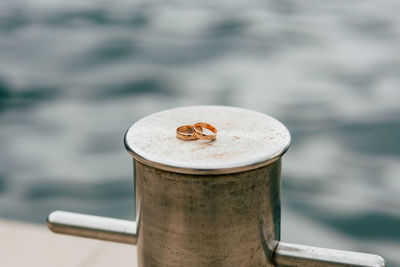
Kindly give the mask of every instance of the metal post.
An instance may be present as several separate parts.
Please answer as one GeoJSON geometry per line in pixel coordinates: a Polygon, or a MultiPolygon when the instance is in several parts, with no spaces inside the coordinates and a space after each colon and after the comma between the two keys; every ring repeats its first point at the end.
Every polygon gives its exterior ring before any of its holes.
{"type": "Polygon", "coordinates": [[[279,242],[273,261],[275,265],[279,266],[304,267],[302,266],[317,267],[385,267],[385,262],[383,258],[377,255],[348,251],[322,248],[279,242]]]}

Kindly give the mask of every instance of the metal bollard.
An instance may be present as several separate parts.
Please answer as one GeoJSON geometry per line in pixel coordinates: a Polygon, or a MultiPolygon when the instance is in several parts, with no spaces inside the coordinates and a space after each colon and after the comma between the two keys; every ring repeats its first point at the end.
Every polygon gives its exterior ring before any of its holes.
{"type": "Polygon", "coordinates": [[[196,106],[168,110],[147,116],[131,126],[125,136],[125,146],[134,159],[134,177],[137,218],[135,222],[61,211],[55,211],[48,216],[48,226],[53,232],[137,245],[138,266],[273,266],[356,266],[360,267],[385,266],[385,262],[380,256],[355,252],[318,248],[280,242],[281,198],[281,158],[290,145],[290,135],[287,129],[278,121],[264,114],[239,108],[216,106],[196,106]],[[175,136],[175,129],[179,126],[197,122],[209,122],[218,129],[217,139],[211,142],[178,140],[175,136]]]}

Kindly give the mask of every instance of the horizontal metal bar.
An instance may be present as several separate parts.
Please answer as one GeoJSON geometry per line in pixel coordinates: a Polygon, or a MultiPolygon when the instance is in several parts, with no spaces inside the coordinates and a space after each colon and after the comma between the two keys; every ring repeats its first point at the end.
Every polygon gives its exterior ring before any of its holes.
{"type": "Polygon", "coordinates": [[[47,222],[48,227],[52,232],[77,236],[97,239],[132,244],[136,244],[137,238],[137,227],[136,222],[111,218],[62,211],[55,211],[48,215],[47,222]]]}
{"type": "Polygon", "coordinates": [[[273,258],[274,264],[278,266],[289,266],[293,267],[297,266],[302,267],[306,266],[309,267],[382,267],[386,266],[383,258],[377,255],[347,251],[322,248],[279,242],[273,258]]]}

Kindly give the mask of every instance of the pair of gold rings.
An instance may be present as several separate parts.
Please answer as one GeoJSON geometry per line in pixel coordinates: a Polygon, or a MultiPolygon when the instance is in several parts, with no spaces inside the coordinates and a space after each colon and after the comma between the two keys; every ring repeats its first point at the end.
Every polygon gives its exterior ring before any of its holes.
{"type": "Polygon", "coordinates": [[[198,122],[192,125],[185,125],[181,126],[176,129],[176,137],[182,140],[194,140],[199,139],[204,140],[208,140],[210,141],[216,139],[217,133],[217,131],[215,127],[210,124],[202,122],[198,122]],[[211,133],[212,134],[207,133],[206,132],[205,134],[203,129],[208,129],[211,133]]]}

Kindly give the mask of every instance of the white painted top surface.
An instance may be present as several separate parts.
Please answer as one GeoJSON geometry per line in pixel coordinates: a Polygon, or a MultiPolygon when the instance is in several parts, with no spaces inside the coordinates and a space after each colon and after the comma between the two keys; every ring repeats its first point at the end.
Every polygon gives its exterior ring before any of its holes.
{"type": "Polygon", "coordinates": [[[278,158],[284,154],[290,145],[290,134],[287,128],[277,120],[262,113],[240,108],[223,106],[192,106],[188,107],[176,108],[152,114],[141,119],[134,123],[128,130],[125,137],[125,145],[128,151],[138,160],[158,168],[172,171],[197,174],[218,173],[227,173],[241,171],[256,168],[278,158]],[[192,125],[197,122],[205,122],[214,126],[218,131],[216,140],[212,141],[192,140],[187,142],[176,138],[176,128],[182,125],[192,125]]]}

